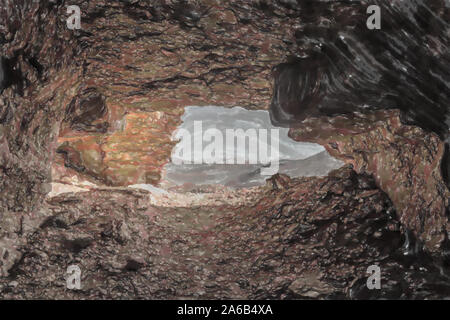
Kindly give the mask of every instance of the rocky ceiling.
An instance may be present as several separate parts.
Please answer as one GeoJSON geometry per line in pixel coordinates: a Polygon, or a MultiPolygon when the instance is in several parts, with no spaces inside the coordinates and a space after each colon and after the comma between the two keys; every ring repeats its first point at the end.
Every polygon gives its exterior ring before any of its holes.
{"type": "Polygon", "coordinates": [[[445,144],[449,98],[449,9],[442,0],[416,1],[407,9],[398,2],[373,1],[387,10],[386,28],[371,34],[365,26],[367,1],[317,1],[171,0],[137,1],[0,0],[0,274],[0,296],[8,298],[193,298],[443,298],[450,294],[447,270],[449,191],[444,180],[448,178],[448,148],[445,144]],[[291,128],[290,135],[294,140],[318,143],[348,165],[325,176],[294,179],[279,174],[269,179],[265,186],[239,190],[225,190],[212,186],[207,190],[154,195],[150,192],[125,187],[134,184],[158,184],[173,147],[171,135],[180,122],[185,106],[211,105],[270,110],[274,122],[291,128]],[[367,291],[365,284],[367,266],[381,265],[386,285],[382,291],[367,291]],[[65,288],[66,267],[76,263],[83,271],[83,289],[72,291],[65,288]],[[67,29],[67,5],[78,5],[82,11],[81,30],[67,29]],[[52,192],[52,185],[65,185],[64,193],[52,192]]]}

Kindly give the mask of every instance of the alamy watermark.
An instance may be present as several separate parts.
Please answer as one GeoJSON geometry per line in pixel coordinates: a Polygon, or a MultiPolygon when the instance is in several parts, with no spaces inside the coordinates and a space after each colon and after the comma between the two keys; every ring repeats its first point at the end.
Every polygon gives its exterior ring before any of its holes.
{"type": "MultiPolygon", "coordinates": [[[[81,29],[81,10],[79,6],[75,5],[68,5],[67,8],[67,14],[70,15],[67,19],[67,28],[71,30],[77,30],[81,29]]],[[[377,5],[370,5],[367,9],[367,14],[370,14],[366,22],[367,28],[371,30],[377,29],[381,29],[381,8],[377,5]]],[[[33,0],[34,4],[41,0],[33,0]]]]}
{"type": "MultiPolygon", "coordinates": [[[[68,5],[67,8],[67,13],[69,16],[66,21],[67,28],[71,30],[77,30],[81,29],[81,10],[79,6],[77,5],[68,5]]],[[[33,3],[38,3],[41,1],[39,0],[33,0],[33,3]]]]}
{"type": "Polygon", "coordinates": [[[203,121],[194,121],[193,132],[183,128],[177,129],[174,134],[173,139],[179,141],[174,150],[172,157],[172,161],[175,165],[188,164],[245,164],[262,165],[261,174],[267,176],[273,175],[277,173],[279,169],[279,129],[265,129],[261,128],[257,129],[251,128],[246,130],[242,129],[226,129],[222,131],[216,128],[210,128],[203,130],[203,121]]]}
{"type": "Polygon", "coordinates": [[[75,5],[71,5],[67,7],[67,14],[71,15],[67,18],[67,28],[71,30],[77,30],[81,29],[81,11],[79,6],[75,5]]]}
{"type": "Polygon", "coordinates": [[[81,288],[81,269],[76,265],[70,265],[67,269],[66,273],[69,275],[66,278],[66,283],[67,289],[72,290],[80,290],[81,288]]]}
{"type": "Polygon", "coordinates": [[[367,280],[366,284],[368,289],[370,290],[374,290],[375,289],[380,290],[381,288],[381,268],[377,265],[372,265],[367,268],[367,273],[370,274],[370,275],[367,280]]]}
{"type": "Polygon", "coordinates": [[[379,6],[377,5],[370,5],[367,9],[367,14],[371,14],[368,18],[366,22],[367,28],[371,30],[377,29],[381,29],[381,10],[379,6]]]}

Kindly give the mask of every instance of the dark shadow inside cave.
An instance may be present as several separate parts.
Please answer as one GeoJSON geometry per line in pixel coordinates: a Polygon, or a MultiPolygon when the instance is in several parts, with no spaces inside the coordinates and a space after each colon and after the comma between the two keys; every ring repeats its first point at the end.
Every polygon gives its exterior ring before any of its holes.
{"type": "Polygon", "coordinates": [[[20,70],[17,69],[17,58],[12,58],[10,59],[5,57],[1,57],[0,62],[1,65],[0,70],[0,94],[4,90],[8,88],[13,85],[18,85],[18,93],[23,92],[23,88],[22,84],[23,78],[21,74],[20,70]]]}
{"type": "Polygon", "coordinates": [[[299,2],[299,14],[302,21],[308,21],[297,33],[297,41],[301,50],[296,57],[285,63],[279,65],[273,70],[275,81],[271,106],[271,118],[275,124],[287,126],[295,126],[309,116],[332,115],[354,112],[369,112],[379,109],[401,109],[404,123],[417,125],[427,130],[436,132],[442,139],[448,136],[449,127],[445,122],[450,110],[449,104],[450,96],[450,52],[444,49],[450,44],[449,25],[449,10],[445,10],[445,3],[438,1],[414,1],[414,6],[404,2],[373,1],[381,7],[383,27],[375,32],[364,27],[365,19],[357,19],[365,15],[365,1],[348,4],[320,3],[328,8],[319,15],[317,10],[307,10],[316,6],[309,1],[299,2]],[[324,20],[329,23],[325,27],[324,20]]]}

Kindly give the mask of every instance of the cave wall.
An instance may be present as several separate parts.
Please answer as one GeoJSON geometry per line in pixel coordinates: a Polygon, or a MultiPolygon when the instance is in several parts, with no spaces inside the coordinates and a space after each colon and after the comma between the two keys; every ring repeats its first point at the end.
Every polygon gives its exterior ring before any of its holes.
{"type": "Polygon", "coordinates": [[[3,78],[0,99],[0,188],[1,192],[0,203],[3,216],[8,212],[30,212],[37,208],[43,197],[49,190],[50,168],[56,145],[56,140],[64,109],[76,91],[79,72],[73,57],[77,55],[75,42],[66,27],[63,13],[65,8],[60,1],[16,1],[2,0],[0,7],[0,55],[2,60],[3,78]]]}
{"type": "MultiPolygon", "coordinates": [[[[442,49],[449,43],[444,22],[449,13],[443,1],[433,1],[425,7],[419,0],[417,15],[410,18],[404,28],[410,35],[403,38],[397,34],[395,20],[406,9],[401,4],[387,12],[385,29],[369,34],[364,24],[367,18],[365,1],[345,5],[333,2],[289,1],[161,1],[71,1],[82,9],[82,30],[69,30],[66,26],[66,3],[62,1],[2,1],[1,12],[2,106],[0,116],[4,149],[3,166],[5,196],[3,200],[8,210],[19,210],[38,199],[49,188],[40,186],[50,177],[48,165],[53,159],[55,143],[59,147],[52,167],[53,180],[70,183],[75,176],[106,185],[123,185],[139,183],[156,183],[160,180],[162,167],[168,160],[173,144],[169,136],[179,122],[185,106],[213,104],[227,106],[241,106],[251,109],[268,109],[272,96],[271,111],[286,108],[296,108],[302,114],[308,99],[321,113],[324,105],[337,107],[336,114],[355,110],[363,103],[403,109],[402,118],[413,120],[426,129],[433,129],[443,137],[448,102],[448,52],[442,49]],[[420,57],[427,58],[430,69],[426,70],[425,62],[416,65],[412,53],[403,59],[416,68],[410,78],[385,73],[386,60],[396,49],[382,44],[394,35],[392,42],[398,45],[413,45],[426,40],[426,52],[419,51],[420,57]],[[325,94],[315,92],[317,99],[306,92],[317,85],[303,83],[305,68],[318,75],[310,77],[330,84],[338,82],[345,84],[345,89],[319,86],[325,94]],[[380,47],[386,48],[383,54],[378,55],[380,70],[373,69],[367,59],[360,66],[356,60],[380,47]],[[353,75],[353,80],[366,86],[360,89],[353,83],[335,78],[342,75],[353,75]],[[378,82],[361,82],[370,70],[376,71],[378,82]],[[404,93],[406,88],[417,95],[431,98],[424,102],[404,93]],[[379,98],[396,97],[394,104],[372,99],[381,91],[379,98]],[[353,51],[356,41],[366,46],[361,52],[353,51]],[[325,61],[324,57],[341,66],[335,70],[325,61]],[[343,63],[345,56],[355,63],[353,67],[343,63]],[[352,38],[352,43],[344,43],[340,36],[352,38]],[[398,81],[404,78],[408,81],[400,87],[398,81]],[[435,83],[435,88],[427,88],[427,83],[435,83]],[[275,81],[272,93],[272,68],[275,81]],[[419,29],[413,30],[413,19],[419,29]],[[298,106],[285,106],[293,101],[298,106]],[[301,73],[298,64],[304,65],[301,73]],[[28,143],[28,136],[35,140],[28,143]]],[[[386,2],[378,1],[383,8],[386,2]]]]}
{"type": "Polygon", "coordinates": [[[28,234],[50,213],[41,207],[44,197],[50,190],[49,181],[73,182],[73,177],[90,179],[98,184],[119,185],[142,182],[154,183],[159,181],[161,168],[168,160],[171,149],[170,134],[177,124],[185,106],[211,104],[266,109],[270,98],[270,69],[296,50],[290,26],[296,22],[290,5],[277,4],[275,15],[262,4],[244,1],[167,1],[71,1],[70,5],[80,5],[82,16],[82,30],[69,30],[66,25],[68,2],[59,0],[26,1],[0,0],[0,46],[1,69],[0,124],[0,197],[2,265],[1,272],[4,276],[21,255],[20,249],[28,234]]]}
{"type": "Polygon", "coordinates": [[[48,299],[277,299],[384,298],[435,298],[450,291],[449,285],[432,264],[423,265],[392,258],[396,254],[403,258],[414,244],[401,248],[404,241],[392,202],[376,185],[370,176],[356,174],[349,166],[335,171],[328,176],[293,179],[279,174],[268,180],[267,185],[248,192],[240,191],[239,203],[204,201],[193,209],[182,207],[163,207],[151,205],[148,192],[131,189],[113,190],[106,188],[86,192],[61,194],[48,200],[45,205],[51,214],[35,231],[23,248],[23,254],[12,267],[8,279],[0,278],[0,293],[7,299],[29,299],[38,297],[48,299]],[[367,290],[366,285],[366,269],[373,264],[379,264],[383,271],[383,290],[367,290]],[[82,271],[82,285],[80,290],[67,290],[65,286],[66,267],[75,263],[82,271]]]}
{"type": "Polygon", "coordinates": [[[1,205],[3,212],[30,212],[37,208],[43,197],[49,190],[50,166],[54,161],[53,176],[56,181],[60,176],[78,174],[93,177],[95,182],[113,185],[121,185],[135,182],[154,183],[159,181],[161,166],[167,162],[171,150],[170,133],[175,128],[184,107],[191,104],[202,105],[209,103],[230,106],[239,105],[250,108],[267,108],[270,97],[270,69],[284,58],[286,53],[293,50],[288,26],[294,21],[284,18],[290,8],[279,6],[279,15],[273,15],[260,8],[259,4],[235,1],[224,4],[219,1],[193,2],[189,4],[183,1],[126,1],[116,2],[94,1],[73,1],[69,4],[80,5],[82,16],[82,30],[69,30],[66,25],[66,1],[16,1],[2,0],[0,7],[0,31],[2,76],[0,105],[1,137],[1,205]],[[143,143],[137,147],[127,143],[131,138],[143,143]],[[130,155],[133,159],[122,158],[124,154],[130,155]]]}
{"type": "MultiPolygon", "coordinates": [[[[0,110],[0,186],[2,274],[6,274],[21,255],[18,249],[25,241],[24,236],[52,212],[41,207],[53,172],[53,179],[70,182],[73,176],[88,178],[95,182],[110,185],[159,182],[161,166],[166,163],[170,154],[170,132],[176,127],[185,106],[213,104],[227,106],[239,105],[251,109],[268,109],[272,95],[271,70],[282,62],[293,61],[285,58],[302,54],[304,43],[298,39],[303,34],[302,23],[316,13],[312,8],[322,9],[331,4],[323,0],[316,8],[311,1],[301,2],[312,10],[304,17],[293,1],[224,1],[211,0],[186,2],[182,1],[70,1],[80,6],[83,16],[81,30],[69,30],[66,26],[66,1],[24,1],[0,0],[1,83],[0,110]]],[[[423,220],[436,223],[430,248],[440,247],[446,236],[446,209],[441,207],[433,211],[436,215],[428,215],[428,206],[437,202],[420,201],[412,220],[403,220],[426,238],[427,231],[423,232],[423,220]]],[[[435,165],[443,153],[437,137],[433,136],[433,146],[438,146],[427,153],[435,165]]],[[[388,193],[395,203],[395,191],[377,178],[378,186],[388,193]]],[[[447,62],[448,52],[435,47],[443,63],[447,62]]],[[[440,86],[443,92],[434,98],[448,101],[447,88],[440,86]]],[[[445,111],[440,106],[429,114],[444,117],[445,111]]],[[[407,146],[399,138],[396,152],[401,154],[407,146]]],[[[352,157],[363,153],[357,148],[347,152],[352,157]]],[[[414,184],[414,178],[405,175],[404,183],[414,184]]],[[[395,168],[396,159],[382,163],[395,168]]],[[[435,177],[430,188],[442,186],[435,177]]],[[[420,150],[428,146],[419,138],[420,150]]],[[[449,12],[437,10],[444,19],[449,12]]],[[[412,186],[404,192],[417,192],[412,186]]],[[[440,193],[442,199],[447,194],[445,190],[440,193]]],[[[413,168],[415,161],[406,164],[413,168]]],[[[393,141],[380,139],[388,144],[393,141]]],[[[425,129],[434,130],[428,124],[425,129]]],[[[429,119],[425,123],[435,123],[429,119]]]]}
{"type": "Polygon", "coordinates": [[[444,160],[445,144],[437,134],[428,132],[416,126],[411,126],[402,124],[399,110],[382,110],[364,115],[356,113],[344,116],[311,118],[303,122],[301,126],[291,129],[289,134],[294,140],[315,142],[323,145],[331,155],[351,165],[356,172],[372,175],[379,187],[386,192],[394,204],[405,231],[411,231],[417,239],[422,242],[429,252],[438,253],[448,248],[448,234],[450,227],[448,220],[448,211],[450,207],[450,193],[444,181],[441,168],[444,160]]]}
{"type": "Polygon", "coordinates": [[[92,1],[79,3],[83,13],[82,32],[75,33],[83,45],[92,49],[86,57],[83,78],[83,88],[72,102],[62,126],[57,159],[53,168],[54,181],[69,183],[75,180],[86,179],[93,183],[114,186],[121,186],[139,183],[159,183],[162,167],[168,162],[173,145],[171,133],[179,123],[185,107],[191,105],[201,106],[212,105],[231,107],[239,106],[251,109],[268,109],[271,95],[271,69],[297,50],[291,26],[296,23],[295,12],[287,6],[279,5],[275,14],[257,2],[208,0],[204,1],[133,1],[111,2],[92,1]],[[95,93],[105,102],[89,112],[79,111],[95,93]]]}
{"type": "Polygon", "coordinates": [[[309,116],[320,115],[335,115],[357,111],[364,112],[380,109],[401,109],[404,123],[417,125],[428,131],[433,131],[443,137],[448,136],[449,128],[445,118],[450,114],[449,106],[450,98],[450,54],[448,49],[450,44],[450,6],[443,0],[428,0],[396,1],[377,0],[373,1],[298,1],[296,7],[301,25],[295,32],[298,49],[295,56],[274,69],[275,85],[271,107],[272,119],[281,125],[294,126],[309,116]],[[370,5],[378,5],[380,12],[380,29],[369,29],[366,25],[369,15],[366,11],[370,5]]]}
{"type": "Polygon", "coordinates": [[[20,255],[18,249],[24,241],[23,235],[36,226],[42,218],[41,205],[45,196],[50,190],[51,166],[57,145],[56,142],[65,107],[75,93],[79,84],[80,69],[74,59],[78,55],[76,42],[66,27],[64,16],[65,6],[59,1],[19,1],[1,0],[0,5],[0,53],[3,75],[0,87],[0,212],[1,226],[0,230],[1,264],[0,274],[5,275],[12,264],[20,255]]]}

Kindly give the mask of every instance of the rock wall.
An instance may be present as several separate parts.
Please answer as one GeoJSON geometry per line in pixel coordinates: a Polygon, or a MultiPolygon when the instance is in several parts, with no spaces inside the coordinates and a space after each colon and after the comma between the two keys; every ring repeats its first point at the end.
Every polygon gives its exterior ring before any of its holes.
{"type": "Polygon", "coordinates": [[[63,111],[70,100],[70,95],[75,93],[79,75],[71,60],[73,56],[71,50],[75,46],[61,16],[63,7],[48,1],[35,2],[2,0],[0,7],[0,39],[1,45],[0,52],[3,68],[3,79],[0,98],[0,182],[1,188],[0,207],[7,211],[24,212],[32,210],[42,201],[42,196],[49,192],[47,184],[50,179],[50,167],[56,145],[56,140],[63,111]]]}
{"type": "Polygon", "coordinates": [[[201,205],[194,208],[151,206],[148,192],[142,191],[104,189],[78,193],[67,193],[49,199],[44,209],[51,214],[29,238],[22,250],[23,255],[10,270],[10,279],[0,279],[0,288],[3,298],[125,299],[174,299],[179,298],[214,299],[374,298],[435,298],[450,291],[446,278],[439,274],[438,267],[430,263],[420,264],[404,255],[410,247],[402,248],[403,239],[393,206],[386,194],[379,190],[370,176],[356,174],[351,168],[342,168],[323,178],[307,178],[291,180],[285,176],[276,176],[269,180],[266,186],[241,193],[241,202],[233,205],[222,203],[201,205]],[[383,290],[366,290],[367,267],[377,263],[383,270],[383,290]],[[67,290],[65,286],[67,265],[77,264],[82,271],[81,290],[67,290]]]}
{"type": "MultiPolygon", "coordinates": [[[[363,115],[348,112],[346,116],[308,119],[291,132],[294,139],[322,143],[331,154],[351,164],[354,171],[345,168],[328,177],[292,180],[280,175],[270,179],[268,188],[252,191],[258,201],[253,205],[206,205],[201,208],[160,208],[150,204],[147,192],[102,188],[83,193],[69,193],[45,199],[51,180],[68,183],[84,180],[100,185],[119,186],[142,183],[157,183],[172,148],[171,132],[179,123],[183,108],[188,105],[242,106],[251,109],[268,109],[271,96],[271,69],[303,51],[304,42],[298,41],[310,14],[317,14],[310,2],[306,17],[292,1],[205,0],[201,1],[90,1],[72,0],[70,4],[79,5],[82,13],[82,30],[69,30],[66,26],[66,1],[0,0],[0,249],[1,295],[12,298],[182,298],[290,298],[363,297],[367,294],[361,285],[367,264],[379,263],[386,271],[387,297],[436,297],[449,291],[439,275],[446,265],[401,260],[402,244],[410,230],[436,257],[447,245],[449,193],[443,182],[440,167],[444,147],[438,136],[416,127],[403,125],[396,110],[363,115]],[[85,273],[84,290],[69,292],[65,288],[64,273],[70,263],[81,264],[85,273]]],[[[446,61],[446,51],[432,38],[425,38],[432,51],[446,61]]],[[[439,10],[439,1],[433,1],[438,14],[445,18],[448,11],[439,10]]],[[[434,129],[433,120],[427,119],[425,128],[434,129]]],[[[432,98],[446,100],[449,96],[438,94],[432,98]]],[[[320,8],[334,3],[320,0],[320,8]]]]}
{"type": "Polygon", "coordinates": [[[379,187],[386,192],[395,205],[400,220],[406,229],[411,230],[425,245],[432,252],[439,252],[447,242],[449,229],[448,218],[450,193],[442,177],[442,162],[445,146],[436,134],[428,133],[416,126],[409,126],[401,124],[399,111],[381,111],[370,114],[355,114],[330,118],[326,117],[312,118],[303,122],[299,129],[291,129],[290,136],[296,140],[321,143],[331,155],[351,164],[356,172],[369,174],[373,175],[379,187]]]}
{"type": "Polygon", "coordinates": [[[408,124],[415,124],[429,131],[434,131],[442,137],[448,136],[449,128],[445,117],[450,115],[449,105],[450,99],[450,50],[450,6],[443,0],[391,1],[387,0],[335,1],[320,0],[316,1],[297,1],[298,19],[301,23],[295,33],[298,50],[294,56],[274,69],[275,87],[270,109],[273,121],[286,126],[294,126],[309,116],[320,115],[339,115],[356,111],[363,112],[385,109],[398,109],[402,111],[402,120],[408,124]],[[374,20],[369,19],[368,8],[374,4],[379,10],[379,25],[374,30],[366,25],[374,20]]]}
{"type": "Polygon", "coordinates": [[[186,106],[195,105],[240,106],[251,109],[267,109],[271,95],[271,68],[296,50],[291,25],[295,23],[295,17],[289,17],[290,8],[280,6],[277,16],[265,11],[256,2],[207,0],[209,1],[130,1],[114,2],[92,1],[79,3],[83,14],[82,31],[75,33],[82,46],[91,48],[85,60],[82,80],[83,88],[72,102],[61,131],[59,155],[53,170],[55,180],[63,182],[73,181],[74,177],[112,186],[121,186],[139,183],[159,183],[162,166],[168,162],[173,144],[170,138],[186,106]],[[98,98],[97,107],[88,105],[95,94],[98,98]]]}

